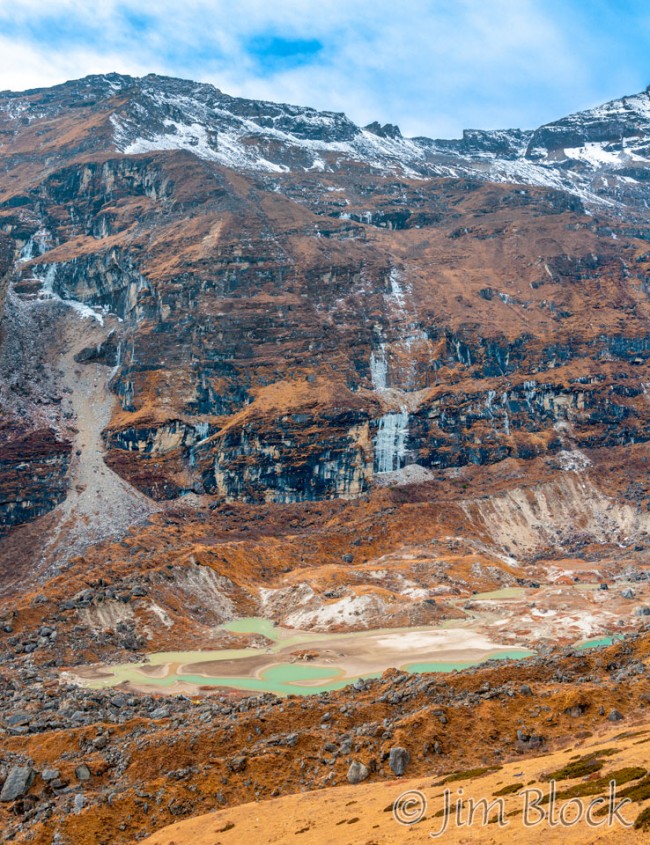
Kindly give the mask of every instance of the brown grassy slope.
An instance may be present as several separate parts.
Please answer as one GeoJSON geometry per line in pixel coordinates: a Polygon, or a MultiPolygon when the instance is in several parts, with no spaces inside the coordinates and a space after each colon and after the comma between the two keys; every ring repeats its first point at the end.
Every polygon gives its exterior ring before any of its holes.
{"type": "MultiPolygon", "coordinates": [[[[299,794],[258,803],[246,804],[170,825],[143,841],[147,845],[228,845],[247,841],[276,845],[298,842],[314,845],[394,845],[435,841],[443,828],[444,789],[449,788],[451,810],[443,840],[452,843],[531,843],[539,840],[556,845],[646,843],[650,826],[650,780],[644,775],[648,768],[647,744],[650,738],[650,724],[642,723],[623,733],[618,729],[600,731],[597,735],[577,740],[574,745],[537,757],[514,761],[493,770],[485,767],[452,774],[449,784],[444,784],[445,776],[408,778],[299,794]],[[609,802],[609,780],[615,780],[619,796],[638,785],[638,799],[620,809],[620,819],[597,816],[596,811],[608,803],[601,803],[594,806],[593,820],[602,826],[592,828],[584,818],[574,826],[557,824],[562,808],[572,798],[581,797],[585,814],[590,802],[602,798],[609,802]],[[557,800],[552,818],[548,803],[542,804],[545,820],[531,808],[525,816],[525,790],[531,790],[529,801],[538,800],[533,790],[541,790],[546,800],[551,787],[547,775],[572,765],[579,772],[576,759],[596,761],[594,765],[601,766],[594,775],[567,777],[557,781],[557,800]],[[423,811],[423,818],[410,826],[399,825],[390,807],[406,791],[425,795],[426,810],[418,797],[417,812],[423,811]],[[503,825],[497,824],[499,805],[488,814],[490,825],[483,824],[484,812],[479,807],[469,826],[468,802],[503,801],[503,825]],[[465,801],[459,826],[455,814],[457,800],[465,801]],[[638,826],[628,829],[624,824],[638,822],[638,826]]],[[[568,822],[576,818],[577,805],[563,811],[568,822]]]]}

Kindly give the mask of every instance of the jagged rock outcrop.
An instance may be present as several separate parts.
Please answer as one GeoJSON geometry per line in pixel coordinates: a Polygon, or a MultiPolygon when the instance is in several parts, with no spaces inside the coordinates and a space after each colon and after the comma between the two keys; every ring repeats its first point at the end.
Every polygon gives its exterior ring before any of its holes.
{"type": "Polygon", "coordinates": [[[367,491],[372,477],[372,449],[367,414],[362,411],[333,411],[317,415],[299,412],[275,418],[246,422],[242,427],[232,427],[197,448],[198,458],[209,465],[202,475],[206,492],[219,494],[230,501],[268,501],[284,503],[334,498],[354,498],[367,491]]]}
{"type": "Polygon", "coordinates": [[[0,537],[13,526],[28,522],[50,511],[65,498],[67,491],[67,473],[70,460],[71,442],[59,440],[53,430],[36,430],[25,435],[7,426],[0,429],[0,537]]]}

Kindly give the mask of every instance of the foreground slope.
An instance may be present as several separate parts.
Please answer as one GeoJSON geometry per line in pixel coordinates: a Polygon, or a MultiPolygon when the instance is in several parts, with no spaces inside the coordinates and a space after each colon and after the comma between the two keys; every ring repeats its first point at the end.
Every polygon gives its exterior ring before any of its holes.
{"type": "Polygon", "coordinates": [[[629,731],[611,730],[578,740],[574,745],[541,756],[494,767],[482,767],[430,777],[403,778],[370,785],[345,786],[242,805],[170,825],[144,840],[144,845],[212,845],[250,841],[278,845],[298,841],[312,845],[349,845],[366,842],[378,845],[440,841],[455,843],[519,843],[538,836],[545,842],[577,845],[646,843],[650,826],[650,783],[645,775],[647,764],[648,723],[641,723],[629,731]],[[627,793],[643,798],[628,802],[613,819],[595,813],[610,804],[610,781],[617,783],[617,806],[627,793]],[[411,819],[410,825],[399,824],[392,811],[408,793],[416,804],[402,818],[411,819]],[[560,774],[556,784],[557,800],[552,811],[548,800],[551,787],[549,775],[560,774]],[[589,803],[601,799],[594,807],[592,826],[585,819],[589,803]],[[444,815],[446,788],[450,792],[446,828],[444,815]],[[484,800],[493,805],[486,816],[479,802],[484,800]],[[475,815],[469,816],[469,800],[479,805],[475,815]],[[457,801],[463,801],[459,824],[457,814],[457,801]],[[537,810],[531,806],[541,796],[543,801],[537,810]],[[591,777],[578,773],[592,770],[591,777]],[[561,817],[570,824],[560,824],[561,817]]]}
{"type": "MultiPolygon", "coordinates": [[[[3,763],[8,776],[14,767],[28,768],[32,776],[27,792],[13,802],[0,802],[0,821],[7,837],[39,845],[125,845],[183,819],[225,809],[237,814],[208,829],[220,841],[217,831],[236,819],[235,842],[245,824],[236,806],[316,790],[315,813],[326,807],[332,787],[347,786],[347,772],[355,759],[367,766],[372,808],[389,806],[401,791],[389,764],[391,748],[405,748],[410,756],[404,778],[417,778],[431,801],[430,824],[436,821],[442,787],[431,790],[429,785],[457,772],[469,773],[461,780],[451,780],[451,788],[483,789],[469,770],[494,768],[488,798],[497,788],[534,779],[541,787],[541,773],[551,773],[568,758],[584,757],[603,736],[613,752],[570,778],[557,778],[561,787],[603,788],[595,779],[617,770],[623,786],[640,786],[627,815],[633,821],[648,804],[647,726],[650,640],[647,631],[640,637],[597,651],[561,651],[517,663],[496,662],[482,668],[451,675],[413,675],[394,671],[336,692],[305,697],[229,696],[155,698],[122,690],[90,691],[69,685],[59,686],[55,669],[23,670],[8,676],[2,687],[4,720],[3,763]],[[531,776],[515,778],[523,770],[531,776]],[[635,772],[620,773],[633,765],[635,772]]],[[[364,817],[362,805],[351,805],[331,822],[364,817]]],[[[396,826],[387,812],[373,835],[391,835],[396,826]]],[[[271,829],[280,823],[271,804],[256,804],[262,814],[268,806],[271,829]]],[[[305,824],[291,826],[287,827],[291,841],[305,824]]],[[[349,841],[359,841],[350,827],[349,841]]]]}

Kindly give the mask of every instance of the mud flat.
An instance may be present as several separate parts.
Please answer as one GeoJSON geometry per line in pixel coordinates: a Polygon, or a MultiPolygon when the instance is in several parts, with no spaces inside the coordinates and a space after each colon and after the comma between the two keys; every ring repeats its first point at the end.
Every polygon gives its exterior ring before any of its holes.
{"type": "Polygon", "coordinates": [[[224,628],[241,633],[263,634],[270,644],[265,648],[226,649],[217,651],[172,652],[150,654],[147,663],[115,666],[99,665],[64,673],[66,679],[93,688],[124,686],[143,691],[173,694],[201,690],[226,688],[280,694],[308,694],[341,688],[359,678],[377,677],[389,667],[426,672],[434,671],[447,672],[476,665],[491,659],[519,659],[534,655],[530,650],[501,645],[466,627],[385,629],[339,634],[327,634],[299,631],[274,626],[267,619],[252,619],[234,621],[224,628]]]}

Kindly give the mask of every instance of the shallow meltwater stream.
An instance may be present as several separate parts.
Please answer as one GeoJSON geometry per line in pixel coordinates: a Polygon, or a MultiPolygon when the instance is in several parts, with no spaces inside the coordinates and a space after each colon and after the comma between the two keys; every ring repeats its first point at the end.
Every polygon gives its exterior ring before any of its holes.
{"type": "Polygon", "coordinates": [[[467,627],[432,627],[374,630],[333,634],[317,633],[281,628],[266,618],[237,619],[222,626],[224,630],[235,633],[262,635],[269,643],[261,648],[225,649],[214,651],[170,652],[151,654],[146,663],[87,667],[66,673],[68,679],[92,688],[103,688],[124,685],[144,691],[170,693],[205,691],[212,688],[227,688],[261,693],[270,692],[280,695],[309,694],[339,689],[361,678],[379,677],[387,668],[397,668],[412,672],[447,672],[469,668],[491,659],[519,659],[532,656],[532,651],[500,645],[467,627]]]}

